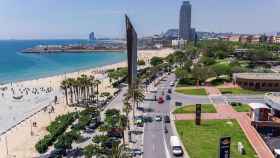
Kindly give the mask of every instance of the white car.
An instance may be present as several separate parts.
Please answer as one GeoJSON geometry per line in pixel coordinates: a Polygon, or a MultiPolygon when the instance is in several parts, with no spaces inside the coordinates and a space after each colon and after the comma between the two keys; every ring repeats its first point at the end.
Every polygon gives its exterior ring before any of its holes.
{"type": "Polygon", "coordinates": [[[155,118],[156,121],[161,121],[162,119],[163,118],[159,115],[158,114],[155,118]]]}
{"type": "Polygon", "coordinates": [[[156,121],[161,121],[162,119],[160,115],[157,115],[155,118],[156,121]]]}
{"type": "Polygon", "coordinates": [[[170,82],[170,86],[174,87],[173,86],[176,84],[174,82],[170,82]]]}
{"type": "Polygon", "coordinates": [[[181,156],[183,155],[183,151],[181,145],[181,143],[178,137],[176,136],[171,136],[170,139],[170,143],[172,150],[173,155],[176,156],[181,156]]]}

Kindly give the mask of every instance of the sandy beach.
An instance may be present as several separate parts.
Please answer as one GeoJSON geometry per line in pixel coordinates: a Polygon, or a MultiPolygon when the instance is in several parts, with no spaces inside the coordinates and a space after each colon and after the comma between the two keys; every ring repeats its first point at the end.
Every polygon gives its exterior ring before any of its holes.
{"type": "MultiPolygon", "coordinates": [[[[60,88],[60,83],[67,78],[75,78],[83,74],[88,75],[93,75],[97,79],[101,81],[100,92],[107,92],[114,93],[116,90],[111,85],[105,71],[109,69],[127,66],[127,61],[121,62],[96,68],[67,73],[54,76],[31,80],[26,81],[22,81],[0,85],[0,133],[2,133],[0,137],[0,158],[5,157],[28,158],[35,157],[39,155],[35,150],[34,145],[40,139],[47,133],[46,128],[50,121],[54,120],[56,116],[75,110],[76,109],[66,106],[64,97],[60,88]],[[40,111],[44,106],[54,107],[54,112],[49,114],[48,112],[40,111]],[[58,96],[59,100],[59,104],[53,104],[54,96],[58,96]],[[32,127],[32,122],[37,122],[37,127],[32,127]],[[6,132],[6,130],[13,126],[13,128],[6,132]]],[[[165,57],[174,51],[173,49],[163,49],[161,50],[151,50],[139,51],[138,58],[148,63],[153,56],[165,57]]]]}

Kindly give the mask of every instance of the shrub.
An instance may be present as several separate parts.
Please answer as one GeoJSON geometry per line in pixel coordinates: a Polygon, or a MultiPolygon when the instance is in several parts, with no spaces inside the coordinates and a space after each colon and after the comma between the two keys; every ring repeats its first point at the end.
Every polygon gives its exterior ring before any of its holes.
{"type": "Polygon", "coordinates": [[[74,122],[76,115],[76,113],[68,113],[70,114],[63,115],[56,118],[47,128],[50,134],[45,136],[44,138],[37,142],[35,146],[36,150],[40,153],[45,153],[48,149],[49,146],[53,144],[60,135],[66,130],[68,126],[74,122]]]}
{"type": "Polygon", "coordinates": [[[35,148],[38,152],[42,154],[43,153],[44,153],[48,150],[48,146],[52,145],[52,139],[53,139],[51,135],[46,135],[46,136],[37,143],[36,142],[35,148]]]}
{"type": "Polygon", "coordinates": [[[180,85],[190,85],[191,86],[196,85],[196,80],[192,78],[182,78],[184,79],[180,79],[178,83],[180,85]]]}

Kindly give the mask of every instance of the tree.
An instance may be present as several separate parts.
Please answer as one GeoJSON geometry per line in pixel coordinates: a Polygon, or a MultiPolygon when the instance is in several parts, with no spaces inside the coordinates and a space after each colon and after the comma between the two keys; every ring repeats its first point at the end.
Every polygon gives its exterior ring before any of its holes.
{"type": "Polygon", "coordinates": [[[211,69],[208,67],[206,67],[198,65],[194,65],[194,68],[192,70],[192,77],[196,80],[200,82],[200,83],[203,82],[210,77],[212,77],[216,76],[215,72],[211,69]]]}
{"type": "Polygon", "coordinates": [[[175,58],[175,63],[178,63],[180,67],[182,67],[184,62],[185,62],[186,58],[186,55],[181,51],[177,51],[175,52],[174,53],[174,57],[175,55],[174,60],[175,58]]]}
{"type": "Polygon", "coordinates": [[[181,79],[186,78],[190,75],[187,74],[189,74],[187,70],[183,68],[177,68],[175,71],[175,73],[176,77],[181,79]]]}
{"type": "Polygon", "coordinates": [[[134,113],[135,107],[135,103],[137,108],[139,104],[139,103],[143,102],[145,97],[144,92],[142,85],[141,85],[139,80],[136,80],[134,84],[131,88],[129,88],[127,93],[125,94],[125,98],[126,97],[132,100],[133,104],[132,108],[133,114],[133,120],[135,117],[135,111],[134,113]]]}
{"type": "Polygon", "coordinates": [[[113,146],[112,153],[110,157],[111,158],[126,158],[130,157],[128,155],[128,147],[124,144],[118,145],[120,144],[114,144],[113,146]]]}
{"type": "Polygon", "coordinates": [[[163,59],[159,57],[155,57],[151,58],[150,64],[153,66],[155,66],[163,63],[163,59]]]}
{"type": "Polygon", "coordinates": [[[200,62],[204,64],[205,65],[212,65],[216,63],[216,60],[214,58],[203,56],[202,58],[201,56],[200,62]]]}
{"type": "Polygon", "coordinates": [[[144,60],[138,60],[137,64],[138,62],[138,65],[142,66],[146,64],[144,60]]]}
{"type": "MultiPolygon", "coordinates": [[[[125,112],[126,118],[130,117],[129,116],[129,114],[132,109],[132,107],[129,101],[129,98],[127,97],[125,97],[123,101],[124,106],[123,109],[124,114],[125,112]]],[[[127,126],[129,130],[129,119],[127,119],[127,125],[127,126]]]]}
{"type": "Polygon", "coordinates": [[[227,64],[216,64],[212,66],[213,71],[215,72],[217,76],[226,75],[230,75],[230,73],[231,67],[227,64]]]}
{"type": "Polygon", "coordinates": [[[99,80],[95,80],[96,90],[97,97],[97,101],[98,103],[98,98],[99,90],[99,86],[101,83],[101,81],[99,80]]]}
{"type": "Polygon", "coordinates": [[[60,87],[61,87],[62,90],[63,88],[65,95],[66,103],[68,106],[68,89],[69,85],[68,80],[63,80],[60,87]]]}

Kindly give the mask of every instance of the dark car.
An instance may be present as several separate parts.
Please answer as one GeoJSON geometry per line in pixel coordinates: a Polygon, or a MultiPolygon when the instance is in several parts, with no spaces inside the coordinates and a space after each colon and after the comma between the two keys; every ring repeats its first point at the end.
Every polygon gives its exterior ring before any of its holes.
{"type": "Polygon", "coordinates": [[[162,96],[160,98],[159,96],[158,103],[160,104],[164,103],[164,100],[162,96]]]}
{"type": "Polygon", "coordinates": [[[165,123],[170,123],[170,118],[167,114],[165,117],[164,115],[164,119],[165,123]]]}
{"type": "Polygon", "coordinates": [[[171,94],[172,92],[172,90],[170,89],[168,89],[168,93],[171,94]]]}
{"type": "Polygon", "coordinates": [[[68,152],[67,151],[66,157],[74,157],[72,158],[76,157],[79,157],[83,155],[83,149],[81,148],[77,148],[73,149],[68,152]]]}
{"type": "Polygon", "coordinates": [[[112,130],[107,132],[107,136],[109,137],[122,138],[122,130],[117,128],[113,129],[112,130]]]}
{"type": "Polygon", "coordinates": [[[171,100],[171,96],[170,95],[166,95],[166,100],[171,100]]]}
{"type": "Polygon", "coordinates": [[[66,155],[66,150],[64,149],[54,149],[50,154],[48,157],[49,158],[58,158],[62,157],[66,155]]]}
{"type": "Polygon", "coordinates": [[[120,143],[120,141],[115,139],[110,139],[102,143],[102,146],[108,148],[108,149],[112,149],[113,145],[116,144],[120,143]]]}

